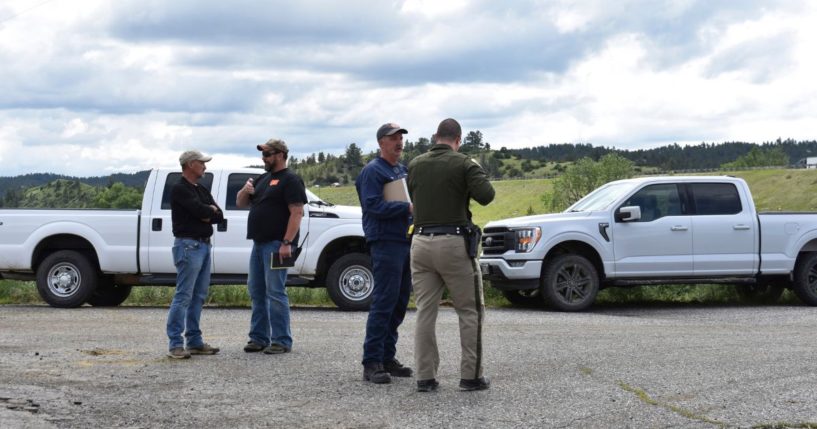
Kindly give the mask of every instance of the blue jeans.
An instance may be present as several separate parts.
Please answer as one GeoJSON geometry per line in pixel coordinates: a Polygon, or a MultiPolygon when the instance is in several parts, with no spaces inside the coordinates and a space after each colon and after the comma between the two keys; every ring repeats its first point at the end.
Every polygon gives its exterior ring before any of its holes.
{"type": "Polygon", "coordinates": [[[378,362],[387,362],[395,358],[398,337],[398,328],[404,319],[411,291],[411,282],[409,258],[410,246],[408,242],[383,241],[379,240],[369,243],[374,279],[372,294],[372,300],[366,326],[366,336],[363,348],[363,364],[378,362]]]}
{"type": "Polygon", "coordinates": [[[248,289],[252,304],[251,322],[249,336],[250,340],[262,346],[277,344],[291,349],[292,345],[290,326],[290,311],[288,297],[286,290],[287,269],[271,269],[271,255],[281,247],[281,241],[272,241],[268,242],[254,242],[250,257],[248,279],[248,289]]]}
{"type": "Polygon", "coordinates": [[[169,309],[166,331],[169,339],[169,349],[185,346],[182,334],[186,340],[187,347],[200,347],[203,343],[202,335],[199,324],[203,304],[206,299],[210,282],[211,264],[211,245],[196,240],[176,238],[172,250],[173,258],[177,273],[175,293],[169,309]]]}

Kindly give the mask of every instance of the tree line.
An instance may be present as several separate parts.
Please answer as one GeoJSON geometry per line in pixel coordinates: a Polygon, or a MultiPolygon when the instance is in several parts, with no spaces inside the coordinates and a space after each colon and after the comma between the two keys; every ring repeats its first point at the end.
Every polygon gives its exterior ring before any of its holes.
{"type": "MultiPolygon", "coordinates": [[[[671,172],[681,170],[708,169],[730,169],[765,166],[795,166],[809,156],[817,156],[817,141],[778,140],[760,144],[740,142],[712,143],[703,142],[697,145],[681,146],[677,143],[653,149],[625,150],[580,143],[576,144],[568,143],[517,149],[501,148],[495,151],[485,139],[479,130],[466,133],[460,151],[470,155],[481,164],[492,179],[506,179],[536,177],[544,163],[552,163],[547,174],[541,174],[537,177],[558,176],[564,173],[567,166],[585,158],[596,161],[609,154],[615,154],[632,162],[636,173],[645,168],[653,168],[657,172],[671,172]]],[[[342,155],[313,154],[303,159],[291,158],[290,167],[302,177],[307,185],[327,186],[337,183],[343,185],[353,183],[365,163],[378,155],[377,150],[364,155],[357,143],[350,143],[342,155]]],[[[427,151],[433,144],[429,138],[421,137],[415,141],[405,140],[401,162],[407,164],[415,157],[427,151]]]]}
{"type": "MultiPolygon", "coordinates": [[[[615,155],[615,164],[620,166],[622,161],[628,161],[630,174],[639,174],[644,167],[654,168],[656,172],[698,169],[730,169],[765,166],[791,166],[812,155],[817,156],[817,141],[779,140],[757,144],[740,142],[712,143],[684,146],[674,144],[652,149],[626,150],[594,146],[590,144],[553,144],[524,149],[492,148],[480,131],[476,130],[465,134],[460,151],[471,156],[480,163],[492,179],[508,179],[528,177],[561,177],[567,175],[571,167],[576,166],[579,176],[590,174],[588,168],[608,156],[615,155]]],[[[0,207],[109,208],[138,208],[149,171],[143,171],[131,174],[119,173],[108,176],[81,178],[42,173],[0,178],[0,207]]],[[[378,155],[377,151],[366,153],[355,143],[350,143],[340,155],[321,152],[300,158],[290,157],[290,168],[299,174],[308,186],[348,185],[353,183],[364,165],[378,155]]],[[[401,161],[407,164],[415,157],[427,151],[433,144],[431,138],[421,137],[414,141],[406,140],[401,161]]],[[[553,207],[561,207],[575,196],[568,197],[552,195],[553,207]]]]}

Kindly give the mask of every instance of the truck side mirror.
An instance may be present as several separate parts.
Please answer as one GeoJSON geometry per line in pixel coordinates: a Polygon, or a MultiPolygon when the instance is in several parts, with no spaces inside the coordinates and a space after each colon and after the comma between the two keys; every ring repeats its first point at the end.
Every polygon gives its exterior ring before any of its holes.
{"type": "Polygon", "coordinates": [[[628,206],[624,207],[617,209],[614,216],[616,222],[627,222],[636,221],[641,219],[641,208],[638,206],[628,206]]]}

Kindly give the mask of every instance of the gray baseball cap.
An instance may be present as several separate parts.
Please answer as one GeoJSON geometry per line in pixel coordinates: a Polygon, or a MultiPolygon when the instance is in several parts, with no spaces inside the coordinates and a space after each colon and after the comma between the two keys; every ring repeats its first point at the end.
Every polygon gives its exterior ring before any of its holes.
{"type": "Polygon", "coordinates": [[[395,123],[386,123],[379,128],[377,132],[377,141],[384,137],[392,135],[399,132],[399,133],[406,134],[409,132],[395,123]]]}
{"type": "Polygon", "coordinates": [[[197,150],[189,150],[182,153],[179,158],[180,165],[183,166],[187,163],[191,161],[198,161],[209,162],[213,157],[205,155],[203,153],[197,150]]]}

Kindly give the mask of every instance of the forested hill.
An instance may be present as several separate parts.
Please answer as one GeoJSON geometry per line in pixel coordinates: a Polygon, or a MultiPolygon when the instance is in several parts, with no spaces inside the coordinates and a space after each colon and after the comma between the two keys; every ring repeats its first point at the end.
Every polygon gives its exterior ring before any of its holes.
{"type": "Polygon", "coordinates": [[[790,165],[797,164],[799,160],[811,156],[817,156],[817,141],[797,141],[789,139],[778,141],[759,144],[741,142],[711,143],[683,146],[676,144],[650,149],[624,150],[602,147],[595,147],[590,144],[558,144],[520,149],[504,149],[502,150],[521,159],[555,162],[571,162],[586,157],[596,160],[609,153],[616,153],[632,161],[639,166],[657,167],[661,170],[710,169],[719,167],[749,153],[752,148],[760,148],[765,150],[779,148],[788,156],[790,165]]]}
{"type": "Polygon", "coordinates": [[[108,186],[114,183],[121,183],[127,186],[142,189],[147,181],[149,171],[146,170],[131,174],[119,173],[106,176],[90,177],[76,177],[47,173],[40,173],[28,174],[10,177],[0,177],[0,197],[4,196],[9,189],[17,190],[40,186],[62,179],[70,181],[77,181],[81,183],[96,187],[108,186]]]}

